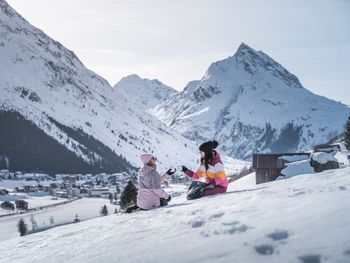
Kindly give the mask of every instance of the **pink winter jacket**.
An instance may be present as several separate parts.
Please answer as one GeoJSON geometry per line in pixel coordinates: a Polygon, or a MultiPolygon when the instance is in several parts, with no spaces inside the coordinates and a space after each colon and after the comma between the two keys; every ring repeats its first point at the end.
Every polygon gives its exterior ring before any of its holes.
{"type": "Polygon", "coordinates": [[[160,198],[168,199],[169,195],[162,189],[160,184],[165,180],[168,175],[166,174],[162,175],[161,177],[154,167],[148,165],[144,165],[138,172],[138,178],[139,188],[137,198],[137,206],[141,208],[146,210],[158,207],[160,206],[160,198]]]}

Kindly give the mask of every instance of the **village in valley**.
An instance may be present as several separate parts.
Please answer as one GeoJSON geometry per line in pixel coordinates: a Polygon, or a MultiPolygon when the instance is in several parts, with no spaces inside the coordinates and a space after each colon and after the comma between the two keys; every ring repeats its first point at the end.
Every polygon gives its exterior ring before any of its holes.
{"type": "Polygon", "coordinates": [[[8,170],[0,170],[0,218],[2,227],[0,231],[0,240],[5,240],[13,237],[18,236],[18,222],[23,218],[26,225],[28,234],[46,230],[53,227],[82,221],[121,211],[119,206],[121,191],[128,183],[135,184],[135,174],[129,175],[125,173],[105,174],[61,174],[51,175],[43,173],[23,173],[19,171],[11,172],[8,170]]]}
{"type": "MultiPolygon", "coordinates": [[[[133,180],[132,175],[130,177],[123,173],[109,175],[103,174],[92,175],[70,174],[59,174],[51,176],[47,174],[35,173],[23,174],[20,172],[10,172],[7,170],[0,170],[0,179],[4,184],[13,189],[12,193],[22,193],[26,194],[41,193],[45,193],[50,196],[52,200],[57,200],[57,198],[62,198],[71,199],[85,197],[98,197],[115,200],[120,192],[120,187],[129,180],[133,180]]],[[[18,207],[16,204],[16,208],[24,209],[28,209],[28,203],[21,199],[23,206],[18,207]]],[[[15,208],[12,202],[8,202],[9,206],[2,203],[2,208],[15,208]]],[[[5,189],[1,189],[0,195],[4,195],[9,194],[9,191],[5,189]]]]}

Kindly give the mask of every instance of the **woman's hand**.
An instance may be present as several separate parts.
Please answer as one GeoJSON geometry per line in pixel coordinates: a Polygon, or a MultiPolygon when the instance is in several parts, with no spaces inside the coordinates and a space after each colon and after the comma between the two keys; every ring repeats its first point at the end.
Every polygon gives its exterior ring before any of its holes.
{"type": "Polygon", "coordinates": [[[186,172],[190,170],[185,166],[182,166],[182,172],[186,173],[186,172]]]}

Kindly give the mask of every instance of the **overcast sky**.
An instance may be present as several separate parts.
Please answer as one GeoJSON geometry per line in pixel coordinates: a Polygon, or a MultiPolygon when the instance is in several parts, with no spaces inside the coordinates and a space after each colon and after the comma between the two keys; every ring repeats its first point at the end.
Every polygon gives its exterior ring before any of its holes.
{"type": "Polygon", "coordinates": [[[50,36],[75,52],[86,66],[108,80],[112,86],[125,75],[137,74],[144,78],[155,78],[181,91],[188,81],[201,78],[211,63],[225,58],[234,54],[242,41],[257,50],[262,50],[280,63],[299,78],[304,87],[316,93],[350,105],[350,1],[344,0],[263,0],[246,0],[242,1],[226,0],[11,0],[6,1],[32,24],[41,29],[50,36]]]}

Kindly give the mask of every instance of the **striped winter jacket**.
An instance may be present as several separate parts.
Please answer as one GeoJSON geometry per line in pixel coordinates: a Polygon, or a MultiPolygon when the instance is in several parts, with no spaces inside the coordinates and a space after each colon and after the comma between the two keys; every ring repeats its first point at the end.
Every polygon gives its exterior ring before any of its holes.
{"type": "Polygon", "coordinates": [[[219,186],[227,188],[228,184],[227,178],[225,173],[224,166],[222,162],[219,154],[215,151],[213,151],[213,157],[211,163],[209,163],[209,167],[207,171],[206,170],[205,165],[203,164],[198,168],[196,172],[194,172],[190,170],[186,172],[186,175],[195,179],[197,179],[200,177],[205,177],[207,183],[213,184],[215,186],[219,186]]]}

